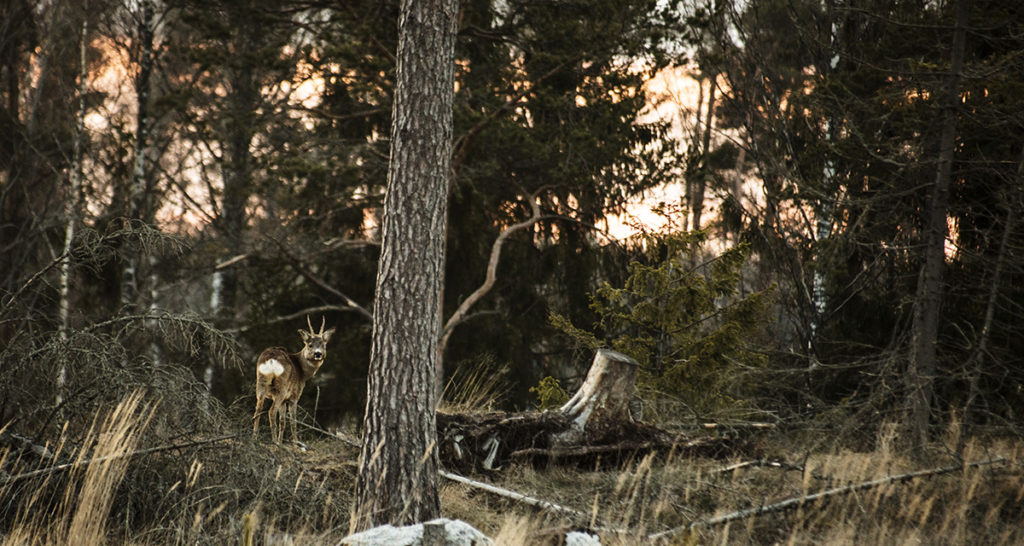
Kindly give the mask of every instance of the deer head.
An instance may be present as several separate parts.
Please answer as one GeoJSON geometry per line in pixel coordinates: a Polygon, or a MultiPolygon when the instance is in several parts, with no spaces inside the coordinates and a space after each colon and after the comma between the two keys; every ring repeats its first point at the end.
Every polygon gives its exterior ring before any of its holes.
{"type": "Polygon", "coordinates": [[[304,342],[304,346],[300,353],[302,358],[317,368],[321,365],[326,353],[326,344],[334,334],[336,328],[332,328],[324,332],[325,322],[325,317],[322,317],[322,322],[319,331],[315,331],[312,326],[308,314],[307,317],[307,324],[310,330],[297,330],[304,342]]]}

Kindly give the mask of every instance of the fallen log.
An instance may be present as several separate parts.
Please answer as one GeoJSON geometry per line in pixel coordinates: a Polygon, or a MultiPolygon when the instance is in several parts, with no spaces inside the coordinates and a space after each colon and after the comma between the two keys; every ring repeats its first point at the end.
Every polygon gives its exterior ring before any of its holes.
{"type": "Polygon", "coordinates": [[[238,434],[231,434],[208,439],[136,450],[118,454],[79,460],[74,462],[51,466],[15,475],[3,477],[0,481],[0,487],[19,481],[44,475],[61,472],[86,466],[90,464],[110,461],[125,458],[132,458],[167,451],[178,450],[207,445],[237,438],[238,434]]]}

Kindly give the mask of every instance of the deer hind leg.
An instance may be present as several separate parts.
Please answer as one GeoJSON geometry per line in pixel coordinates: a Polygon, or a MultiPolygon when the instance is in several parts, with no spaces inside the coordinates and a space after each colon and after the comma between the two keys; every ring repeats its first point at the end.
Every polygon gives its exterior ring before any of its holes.
{"type": "Polygon", "coordinates": [[[271,435],[274,442],[278,444],[281,442],[281,437],[282,429],[281,425],[282,415],[282,405],[279,401],[275,399],[272,404],[269,413],[268,418],[270,422],[271,430],[271,435]]]}
{"type": "Polygon", "coordinates": [[[253,438],[255,439],[257,436],[259,425],[260,417],[265,401],[265,396],[257,395],[255,411],[253,417],[253,438]]]}

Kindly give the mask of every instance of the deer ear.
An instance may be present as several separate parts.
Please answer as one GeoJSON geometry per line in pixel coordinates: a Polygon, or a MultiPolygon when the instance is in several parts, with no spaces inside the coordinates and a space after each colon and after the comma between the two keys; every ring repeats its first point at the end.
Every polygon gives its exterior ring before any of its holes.
{"type": "Polygon", "coordinates": [[[332,327],[322,334],[322,338],[325,343],[329,341],[329,340],[335,332],[335,328],[333,327],[332,327]]]}
{"type": "Polygon", "coordinates": [[[307,331],[299,329],[298,332],[304,342],[308,341],[309,338],[311,334],[307,331]]]}

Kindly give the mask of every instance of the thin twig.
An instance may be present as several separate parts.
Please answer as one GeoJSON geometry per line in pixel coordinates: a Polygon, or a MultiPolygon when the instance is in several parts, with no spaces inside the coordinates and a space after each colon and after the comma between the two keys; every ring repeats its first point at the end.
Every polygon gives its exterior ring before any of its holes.
{"type": "Polygon", "coordinates": [[[256,328],[288,321],[300,318],[306,315],[313,315],[330,311],[339,312],[345,312],[354,311],[362,315],[362,310],[348,305],[322,305],[305,308],[289,314],[266,319],[258,324],[249,324],[236,327],[223,329],[222,332],[228,334],[236,334],[249,331],[256,328]]]}
{"type": "Polygon", "coordinates": [[[307,269],[302,261],[284,243],[273,237],[267,237],[277,244],[281,251],[292,260],[292,265],[299,274],[314,284],[336,296],[352,309],[367,319],[372,321],[372,313],[349,297],[320,278],[307,269]]]}
{"type": "Polygon", "coordinates": [[[587,445],[571,448],[527,448],[515,451],[510,454],[509,458],[518,458],[522,457],[544,455],[552,457],[581,456],[613,452],[634,451],[671,447],[676,444],[672,442],[623,442],[618,444],[608,445],[587,445]]]}

